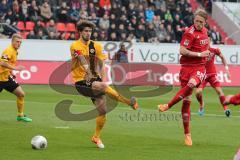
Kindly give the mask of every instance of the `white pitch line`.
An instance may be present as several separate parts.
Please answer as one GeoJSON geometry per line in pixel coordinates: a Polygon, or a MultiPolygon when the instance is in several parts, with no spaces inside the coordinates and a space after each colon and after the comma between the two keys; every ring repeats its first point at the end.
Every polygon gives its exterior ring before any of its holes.
{"type": "MultiPolygon", "coordinates": [[[[54,102],[45,102],[31,101],[25,101],[25,103],[29,103],[42,104],[55,104],[55,105],[60,101],[54,102]]],[[[16,103],[16,101],[14,100],[0,100],[0,102],[12,103],[16,103]]],[[[73,103],[73,105],[81,106],[88,107],[92,105],[86,105],[73,103]]]]}
{"type": "MultiPolygon", "coordinates": [[[[219,115],[220,114],[204,114],[203,118],[204,116],[211,117],[227,117],[224,114],[222,111],[221,113],[223,113],[223,114],[219,115]]],[[[58,102],[44,102],[30,101],[26,101],[26,103],[30,103],[45,104],[55,104],[58,102]]],[[[14,103],[12,102],[16,103],[16,101],[14,100],[0,100],[0,102],[1,102],[14,103]]],[[[93,107],[95,106],[89,105],[85,105],[73,103],[73,105],[87,107],[93,107]]],[[[117,107],[117,109],[131,111],[131,109],[127,107],[117,107]]],[[[142,111],[146,110],[147,111],[153,111],[155,110],[148,108],[150,109],[146,108],[141,108],[141,105],[139,109],[142,111]]],[[[173,111],[168,111],[163,113],[172,113],[181,114],[181,112],[173,111]]],[[[198,116],[199,116],[198,113],[194,112],[191,112],[191,115],[198,116]]],[[[240,116],[232,116],[231,114],[230,119],[231,117],[236,118],[240,118],[240,116]]],[[[218,112],[220,113],[220,111],[218,112]]],[[[157,109],[156,110],[157,112],[157,109]]]]}
{"type": "Polygon", "coordinates": [[[60,129],[69,129],[71,127],[67,126],[56,126],[53,128],[60,129]]]}
{"type": "MultiPolygon", "coordinates": [[[[224,115],[212,114],[204,114],[204,116],[199,116],[198,113],[192,112],[191,115],[202,117],[206,116],[211,117],[226,117],[226,115],[222,114],[224,115]]],[[[165,113],[171,112],[169,113],[174,113],[181,114],[181,112],[172,111],[168,111],[165,113]]],[[[240,116],[232,116],[232,114],[229,118],[233,117],[236,118],[240,118],[240,116]]]]}

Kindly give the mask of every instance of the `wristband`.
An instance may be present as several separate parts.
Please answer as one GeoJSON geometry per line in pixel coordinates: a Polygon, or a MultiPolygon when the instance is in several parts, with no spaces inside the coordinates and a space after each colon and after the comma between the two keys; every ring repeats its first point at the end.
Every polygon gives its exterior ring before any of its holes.
{"type": "Polygon", "coordinates": [[[201,57],[201,53],[197,53],[197,56],[200,57],[201,57]]]}
{"type": "Polygon", "coordinates": [[[84,65],[83,66],[86,71],[87,71],[89,67],[89,66],[90,65],[86,64],[84,65]]]}

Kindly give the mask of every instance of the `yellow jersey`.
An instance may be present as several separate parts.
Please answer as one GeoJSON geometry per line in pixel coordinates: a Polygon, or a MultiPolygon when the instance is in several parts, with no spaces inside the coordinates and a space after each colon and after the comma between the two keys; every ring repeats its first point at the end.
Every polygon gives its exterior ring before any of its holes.
{"type": "MultiPolygon", "coordinates": [[[[3,52],[1,56],[0,61],[3,61],[8,63],[12,66],[16,66],[18,52],[17,51],[12,45],[11,45],[7,47],[3,52]]],[[[11,69],[10,69],[0,66],[0,81],[8,81],[8,79],[11,74],[11,69]]]]}
{"type": "MultiPolygon", "coordinates": [[[[80,53],[81,55],[85,57],[86,61],[90,64],[89,59],[90,59],[89,54],[89,45],[91,41],[90,41],[89,40],[87,44],[82,43],[80,40],[78,40],[72,43],[70,48],[72,60],[71,63],[71,71],[72,77],[74,82],[76,82],[84,80],[86,73],[82,65],[79,60],[75,55],[76,52],[80,53]]],[[[97,42],[92,41],[93,42],[94,42],[95,53],[95,57],[94,62],[96,64],[98,60],[102,60],[102,61],[106,59],[107,57],[107,56],[104,52],[103,54],[103,49],[101,44],[97,42]]],[[[95,68],[95,70],[98,76],[99,74],[99,72],[98,74],[95,68]]]]}

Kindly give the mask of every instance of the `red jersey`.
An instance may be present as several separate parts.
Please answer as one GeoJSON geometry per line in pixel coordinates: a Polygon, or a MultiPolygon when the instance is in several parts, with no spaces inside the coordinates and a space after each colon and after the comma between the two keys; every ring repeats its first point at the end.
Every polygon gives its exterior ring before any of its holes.
{"type": "MultiPolygon", "coordinates": [[[[180,45],[183,46],[189,50],[195,52],[202,52],[208,50],[208,46],[209,42],[207,32],[208,31],[205,27],[200,31],[196,30],[193,24],[192,26],[187,29],[183,35],[180,45]]],[[[204,64],[206,63],[206,58],[204,57],[190,57],[182,55],[180,59],[180,64],[186,65],[191,64],[189,65],[204,64]]]]}
{"type": "Polygon", "coordinates": [[[206,73],[209,74],[216,74],[216,70],[214,62],[215,60],[215,55],[220,55],[221,53],[219,49],[217,48],[209,48],[210,54],[211,55],[207,58],[206,69],[206,73]]]}

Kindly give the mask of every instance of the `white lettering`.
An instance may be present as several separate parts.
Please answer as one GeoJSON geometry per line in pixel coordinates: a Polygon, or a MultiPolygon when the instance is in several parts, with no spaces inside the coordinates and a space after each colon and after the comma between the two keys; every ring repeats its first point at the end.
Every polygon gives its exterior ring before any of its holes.
{"type": "Polygon", "coordinates": [[[22,70],[20,73],[20,75],[21,79],[25,80],[29,80],[31,77],[31,73],[30,72],[26,70],[22,70]]]}
{"type": "Polygon", "coordinates": [[[203,39],[205,40],[200,40],[200,45],[204,45],[208,44],[208,39],[203,39]]]}

